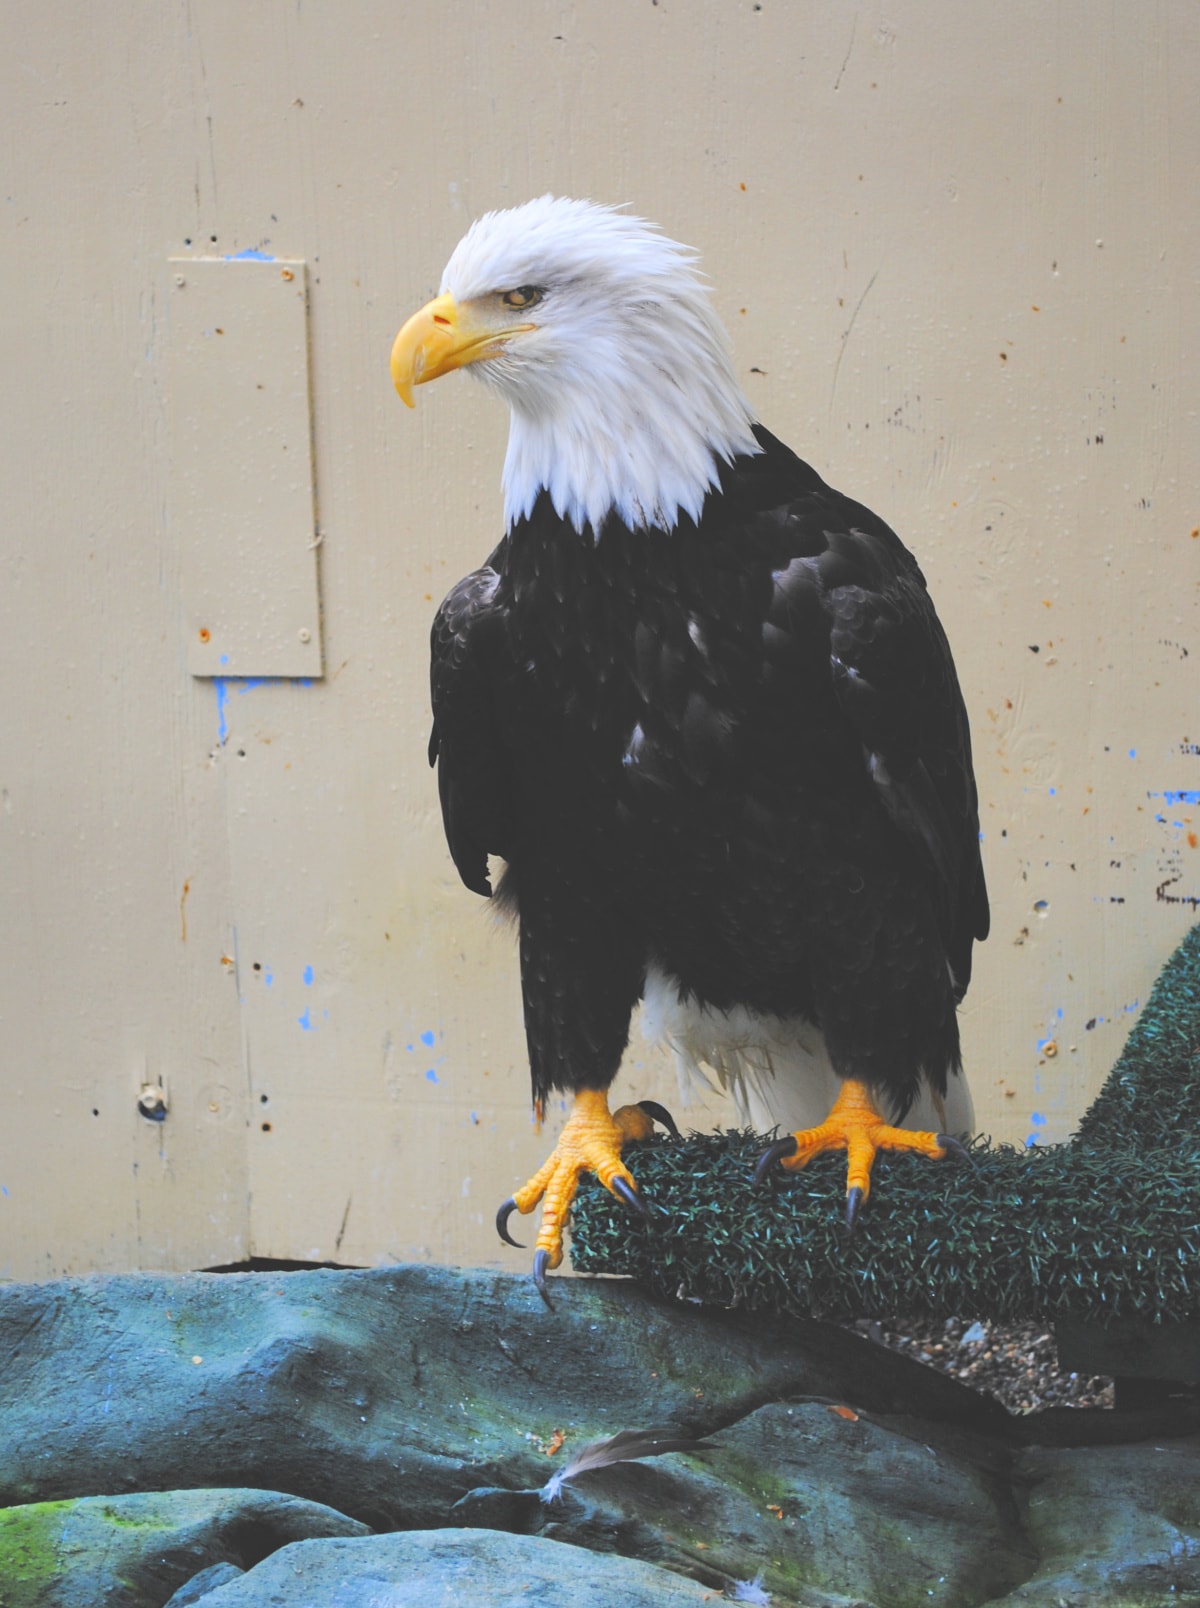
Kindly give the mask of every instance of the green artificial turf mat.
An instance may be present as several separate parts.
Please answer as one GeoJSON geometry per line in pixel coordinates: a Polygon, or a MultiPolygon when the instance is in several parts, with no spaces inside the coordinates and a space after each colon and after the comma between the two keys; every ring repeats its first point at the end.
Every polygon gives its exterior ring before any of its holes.
{"type": "Polygon", "coordinates": [[[973,1141],[970,1166],[881,1153],[874,1166],[872,1191],[852,1238],[844,1230],[845,1158],[821,1155],[800,1173],[777,1174],[756,1189],[750,1179],[767,1137],[743,1131],[630,1146],[624,1156],[654,1214],[647,1223],[633,1218],[588,1174],[581,1185],[571,1224],[571,1259],[577,1271],[627,1275],[669,1296],[848,1320],[902,1314],[1052,1320],[1058,1315],[1086,1321],[1137,1317],[1180,1322],[1200,1317],[1200,932],[1196,926],[1164,968],[1117,1064],[1069,1144],[1024,1149],[973,1141]]]}

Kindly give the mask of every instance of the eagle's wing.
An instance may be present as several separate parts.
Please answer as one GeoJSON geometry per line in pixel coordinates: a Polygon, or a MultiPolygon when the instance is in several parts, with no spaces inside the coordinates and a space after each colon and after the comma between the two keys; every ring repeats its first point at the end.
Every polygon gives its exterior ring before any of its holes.
{"type": "Polygon", "coordinates": [[[500,579],[490,563],[468,575],[451,590],[438,611],[431,632],[431,692],[434,723],[429,746],[430,764],[437,763],[440,800],[447,843],[463,883],[486,898],[492,893],[488,872],[488,854],[509,857],[511,807],[507,770],[497,735],[494,697],[504,624],[495,600],[500,579]]]}
{"type": "Polygon", "coordinates": [[[862,744],[865,762],[888,816],[911,843],[929,870],[957,996],[961,999],[970,977],[972,941],[988,934],[989,912],[980,851],[977,795],[972,766],[968,722],[950,650],[917,564],[885,526],[868,533],[855,529],[827,536],[828,552],[817,561],[823,610],[830,625],[830,661],[838,703],[862,744]]]}

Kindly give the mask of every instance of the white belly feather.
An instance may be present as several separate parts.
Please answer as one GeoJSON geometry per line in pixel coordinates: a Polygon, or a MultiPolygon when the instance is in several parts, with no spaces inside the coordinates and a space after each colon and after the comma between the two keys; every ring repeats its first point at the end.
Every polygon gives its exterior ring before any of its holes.
{"type": "MultiPolygon", "coordinates": [[[[677,979],[653,966],[647,973],[641,1031],[649,1042],[664,1045],[673,1055],[683,1101],[686,1105],[696,1084],[716,1085],[733,1095],[741,1122],[764,1134],[776,1127],[786,1133],[818,1125],[827,1116],[842,1082],[831,1066],[822,1033],[806,1020],[760,1014],[740,1006],[725,1012],[680,999],[677,979]]],[[[964,1075],[951,1076],[945,1102],[925,1088],[901,1125],[911,1130],[931,1130],[965,1138],[974,1133],[973,1103],[964,1075]]]]}

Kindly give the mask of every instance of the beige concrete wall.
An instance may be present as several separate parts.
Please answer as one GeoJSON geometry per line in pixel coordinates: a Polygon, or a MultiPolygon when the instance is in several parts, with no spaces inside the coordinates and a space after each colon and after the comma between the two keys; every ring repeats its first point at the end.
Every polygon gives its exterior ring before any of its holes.
{"type": "MultiPolygon", "coordinates": [[[[953,642],[974,725],[994,925],[963,1020],[980,1126],[1005,1139],[1064,1138],[1103,1079],[1159,967],[1196,915],[1200,889],[1198,254],[1200,11],[1191,0],[1135,6],[902,0],[897,5],[595,0],[514,3],[246,0],[9,1],[0,56],[0,317],[4,377],[0,795],[0,1274],[201,1265],[245,1256],[499,1261],[491,1213],[545,1149],[531,1127],[513,944],[452,874],[427,766],[426,633],[436,601],[497,535],[504,417],[461,379],[433,388],[409,416],[390,391],[386,359],[397,323],[434,289],[443,261],[473,214],[549,189],[631,204],[701,250],[760,416],[839,485],[879,508],[920,555],[953,642]],[[227,382],[252,424],[219,437],[254,465],[262,549],[248,575],[205,529],[202,474],[182,470],[204,422],[180,416],[178,260],[249,252],[302,265],[292,287],[305,317],[316,496],[270,453],[288,445],[250,391],[277,382],[297,321],[280,300],[256,324],[238,290],[216,281],[239,357],[227,382]],[[275,608],[294,630],[310,572],[320,589],[322,676],[239,680],[196,674],[201,608],[243,623],[275,608]],[[134,1108],[144,1083],[166,1089],[168,1120],[150,1124],[134,1108]]],[[[620,1087],[673,1099],[669,1074],[636,1049],[620,1087]]],[[[702,1127],[729,1115],[717,1101],[690,1115],[702,1127]]]]}

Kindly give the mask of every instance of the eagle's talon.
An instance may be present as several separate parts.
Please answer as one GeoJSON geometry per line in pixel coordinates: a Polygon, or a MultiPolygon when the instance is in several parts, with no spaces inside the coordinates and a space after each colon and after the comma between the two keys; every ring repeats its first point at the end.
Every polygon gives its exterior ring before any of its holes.
{"type": "Polygon", "coordinates": [[[977,1170],[977,1165],[969,1150],[956,1138],[950,1135],[936,1134],[937,1144],[956,1162],[964,1162],[977,1170]]]}
{"type": "Polygon", "coordinates": [[[511,1196],[499,1208],[496,1217],[496,1228],[501,1240],[510,1246],[520,1249],[524,1248],[523,1244],[512,1238],[507,1229],[508,1220],[512,1212],[517,1209],[515,1200],[511,1196]]]}
{"type": "Polygon", "coordinates": [[[534,1282],[545,1303],[553,1310],[546,1284],[546,1271],[559,1266],[563,1257],[563,1238],[581,1174],[592,1172],[628,1210],[646,1219],[651,1215],[619,1157],[624,1144],[648,1138],[652,1131],[652,1115],[631,1104],[610,1112],[604,1091],[581,1089],[552,1154],[533,1177],[508,1199],[497,1213],[497,1229],[505,1243],[516,1245],[507,1233],[507,1222],[513,1208],[527,1214],[542,1202],[542,1221],[535,1243],[534,1282]]]}
{"type": "Polygon", "coordinates": [[[663,1126],[674,1139],[680,1139],[682,1136],[673,1118],[667,1109],[658,1102],[648,1099],[637,1102],[638,1108],[663,1126]]]}
{"type": "Polygon", "coordinates": [[[790,1134],[774,1141],[759,1157],[753,1176],[753,1185],[758,1186],[763,1183],[772,1166],[777,1162],[796,1153],[798,1146],[795,1136],[790,1134]]]}
{"type": "Polygon", "coordinates": [[[618,1197],[627,1208],[644,1219],[648,1219],[650,1215],[648,1208],[636,1192],[620,1175],[613,1177],[610,1186],[611,1192],[618,1197]]]}
{"type": "Polygon", "coordinates": [[[535,1254],[533,1269],[533,1279],[539,1294],[549,1310],[554,1311],[554,1305],[549,1293],[546,1277],[546,1272],[550,1262],[550,1252],[540,1248],[535,1254]]]}
{"type": "Polygon", "coordinates": [[[871,1170],[878,1151],[908,1151],[936,1161],[953,1154],[956,1160],[971,1159],[965,1147],[951,1136],[924,1131],[904,1130],[889,1124],[879,1112],[870,1088],[857,1080],[846,1078],[824,1123],[775,1141],[760,1158],[755,1177],[759,1181],[773,1160],[782,1159],[787,1172],[804,1167],[816,1155],[830,1151],[845,1151],[847,1156],[847,1201],[845,1225],[848,1236],[853,1233],[862,1205],[869,1193],[871,1170]]]}

